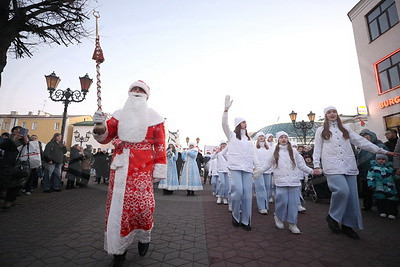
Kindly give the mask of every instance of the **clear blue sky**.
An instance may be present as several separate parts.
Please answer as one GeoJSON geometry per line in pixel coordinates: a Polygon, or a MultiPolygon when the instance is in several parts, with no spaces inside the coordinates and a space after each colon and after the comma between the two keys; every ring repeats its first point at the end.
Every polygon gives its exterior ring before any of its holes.
{"type": "MultiPolygon", "coordinates": [[[[129,84],[138,79],[144,80],[151,88],[149,104],[168,120],[170,131],[180,130],[182,141],[187,136],[193,140],[200,136],[202,145],[213,145],[225,138],[221,126],[221,118],[225,95],[230,94],[234,101],[230,113],[231,126],[236,115],[247,119],[249,131],[255,131],[271,123],[288,122],[290,110],[296,110],[299,119],[306,119],[306,114],[311,110],[321,117],[324,107],[331,105],[338,107],[339,114],[356,114],[356,106],[365,104],[363,94],[351,23],[346,15],[358,0],[323,1],[319,0],[289,0],[285,1],[251,0],[245,1],[229,0],[109,1],[104,0],[91,3],[100,13],[100,29],[101,43],[106,60],[101,66],[103,110],[111,113],[123,105],[126,100],[129,84]]],[[[62,114],[63,105],[49,100],[44,76],[54,71],[62,78],[58,88],[80,89],[78,77],[87,73],[95,80],[95,63],[91,58],[94,48],[94,35],[95,21],[92,15],[86,25],[94,33],[90,38],[82,40],[82,44],[66,47],[45,45],[38,47],[32,58],[14,60],[11,56],[3,74],[3,84],[1,88],[0,113],[7,113],[15,109],[21,114],[42,109],[53,114],[62,114]]],[[[68,114],[93,114],[96,109],[96,87],[94,82],[85,102],[79,104],[71,103],[68,114]]]]}

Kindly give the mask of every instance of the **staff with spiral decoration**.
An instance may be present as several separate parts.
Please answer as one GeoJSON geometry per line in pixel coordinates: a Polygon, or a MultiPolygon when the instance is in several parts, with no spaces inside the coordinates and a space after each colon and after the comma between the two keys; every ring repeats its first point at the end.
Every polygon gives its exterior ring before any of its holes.
{"type": "MultiPolygon", "coordinates": [[[[100,64],[104,62],[105,58],[104,60],[103,52],[100,46],[100,42],[99,40],[100,38],[98,32],[98,20],[100,17],[100,15],[98,11],[93,11],[93,14],[96,19],[96,37],[95,50],[93,54],[92,59],[96,61],[96,70],[97,76],[96,74],[97,82],[97,107],[98,105],[97,111],[102,113],[101,96],[101,90],[100,69],[100,64]]],[[[105,130],[104,126],[101,124],[96,124],[94,128],[96,133],[100,134],[105,130]]]]}

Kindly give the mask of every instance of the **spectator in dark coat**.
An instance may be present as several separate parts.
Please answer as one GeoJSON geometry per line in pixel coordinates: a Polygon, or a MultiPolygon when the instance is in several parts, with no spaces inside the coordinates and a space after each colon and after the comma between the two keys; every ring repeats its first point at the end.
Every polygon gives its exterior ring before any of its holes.
{"type": "Polygon", "coordinates": [[[200,175],[200,177],[202,173],[201,172],[202,165],[204,162],[204,158],[200,151],[200,149],[197,155],[196,160],[198,167],[200,175]]]}
{"type": "Polygon", "coordinates": [[[94,161],[93,166],[95,170],[96,174],[96,182],[99,183],[101,182],[101,178],[103,178],[103,183],[106,183],[106,181],[108,178],[108,156],[106,152],[107,151],[103,151],[99,148],[97,152],[94,156],[94,161]]]}
{"type": "MultiPolygon", "coordinates": [[[[387,129],[385,133],[385,135],[388,141],[387,140],[384,144],[388,149],[388,150],[393,152],[397,143],[398,139],[398,132],[396,130],[392,129],[387,129]]],[[[388,159],[391,160],[391,158],[388,159]]]]}
{"type": "Polygon", "coordinates": [[[184,163],[182,159],[182,155],[181,152],[178,152],[178,158],[176,162],[177,169],[178,175],[178,181],[180,177],[183,164],[184,163]]]}
{"type": "Polygon", "coordinates": [[[20,134],[21,126],[16,126],[11,129],[12,135],[8,138],[4,139],[0,144],[0,149],[4,150],[4,156],[0,163],[0,187],[7,189],[3,209],[8,209],[14,206],[18,193],[22,186],[20,185],[13,187],[5,186],[10,179],[11,171],[15,164],[19,152],[16,148],[29,142],[27,136],[23,136],[20,134]]]}
{"type": "MultiPolygon", "coordinates": [[[[357,165],[359,170],[358,179],[359,183],[361,183],[361,189],[363,200],[363,210],[367,211],[371,210],[372,204],[373,194],[373,190],[370,189],[367,184],[367,174],[371,167],[371,161],[374,160],[376,155],[372,153],[365,150],[360,150],[357,155],[357,165]]],[[[381,148],[387,150],[386,146],[384,145],[382,141],[378,140],[375,133],[367,129],[363,129],[359,134],[369,141],[381,148]]]]}
{"type": "Polygon", "coordinates": [[[87,146],[83,151],[84,157],[81,163],[82,170],[81,175],[81,179],[79,185],[79,187],[87,187],[90,177],[90,171],[92,167],[93,161],[92,147],[91,145],[87,145],[87,146]]]}
{"type": "Polygon", "coordinates": [[[75,144],[75,145],[71,147],[70,156],[66,178],[67,178],[67,184],[66,189],[72,189],[77,188],[73,185],[76,183],[79,183],[81,176],[81,162],[84,156],[83,153],[83,148],[78,145],[80,144],[75,144]]]}

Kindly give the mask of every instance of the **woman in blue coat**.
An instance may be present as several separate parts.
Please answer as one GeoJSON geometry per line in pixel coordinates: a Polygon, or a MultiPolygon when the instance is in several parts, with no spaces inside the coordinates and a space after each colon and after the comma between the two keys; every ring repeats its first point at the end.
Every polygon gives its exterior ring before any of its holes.
{"type": "Polygon", "coordinates": [[[169,195],[173,194],[173,190],[177,190],[179,186],[178,177],[177,167],[176,162],[178,158],[178,153],[175,148],[174,144],[170,143],[166,152],[167,160],[167,178],[160,181],[159,184],[158,188],[163,190],[163,194],[165,195],[169,195]]]}
{"type": "Polygon", "coordinates": [[[189,150],[183,151],[182,157],[185,161],[182,172],[180,182],[179,189],[183,190],[187,190],[187,196],[194,196],[194,191],[200,190],[204,189],[201,182],[201,178],[196,160],[198,151],[195,147],[194,143],[189,143],[189,150]]]}

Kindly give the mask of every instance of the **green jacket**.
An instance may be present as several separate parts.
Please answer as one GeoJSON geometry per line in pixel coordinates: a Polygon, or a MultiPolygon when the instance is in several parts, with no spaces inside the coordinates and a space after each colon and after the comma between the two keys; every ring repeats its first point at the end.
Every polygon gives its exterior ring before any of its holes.
{"type": "Polygon", "coordinates": [[[394,171],[392,167],[393,163],[392,162],[388,162],[384,165],[379,164],[376,160],[371,160],[371,168],[368,172],[367,176],[368,182],[368,187],[371,187],[374,191],[374,197],[377,199],[386,199],[394,201],[398,200],[396,187],[395,182],[393,177],[394,171]]]}

